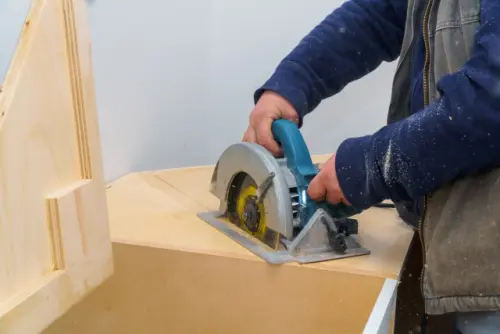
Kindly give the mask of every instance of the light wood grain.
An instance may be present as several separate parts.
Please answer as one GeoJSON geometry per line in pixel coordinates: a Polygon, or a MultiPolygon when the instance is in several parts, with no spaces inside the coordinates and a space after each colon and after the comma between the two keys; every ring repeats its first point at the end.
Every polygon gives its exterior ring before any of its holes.
{"type": "Polygon", "coordinates": [[[89,37],[84,0],[65,0],[43,1],[33,1],[0,95],[0,333],[18,334],[38,333],[107,278],[112,273],[112,255],[96,113],[89,37]]]}
{"type": "MultiPolygon", "coordinates": [[[[154,246],[261,261],[256,256],[201,220],[196,216],[197,212],[218,209],[218,201],[208,190],[213,167],[212,166],[175,169],[145,173],[131,174],[113,183],[108,191],[110,196],[109,201],[111,208],[121,203],[130,203],[130,205],[122,205],[121,210],[111,211],[111,234],[114,241],[138,244],[146,243],[154,246]],[[143,224],[137,225],[136,220],[141,220],[143,224]],[[129,186],[133,183],[134,187],[129,186]]],[[[399,220],[395,209],[373,208],[356,217],[359,221],[359,241],[373,252],[368,256],[359,257],[306,265],[320,269],[363,274],[397,279],[413,233],[406,225],[399,220]]],[[[317,162],[326,160],[329,156],[317,156],[313,159],[317,162]]]]}
{"type": "MultiPolygon", "coordinates": [[[[358,334],[362,332],[371,313],[386,278],[398,279],[413,232],[397,219],[395,212],[389,209],[373,209],[359,216],[362,241],[374,251],[370,256],[306,265],[287,264],[280,266],[269,265],[197,217],[196,212],[217,208],[217,202],[207,189],[213,167],[208,166],[129,174],[110,184],[107,192],[116,267],[114,276],[51,326],[44,334],[83,333],[103,334],[164,333],[313,333],[317,334],[328,333],[358,334]]],[[[315,157],[318,162],[326,157],[315,157]]]]}

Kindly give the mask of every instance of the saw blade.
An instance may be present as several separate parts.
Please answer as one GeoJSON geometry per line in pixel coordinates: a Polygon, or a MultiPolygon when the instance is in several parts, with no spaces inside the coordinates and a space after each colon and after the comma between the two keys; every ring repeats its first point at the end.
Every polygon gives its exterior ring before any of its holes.
{"type": "Polygon", "coordinates": [[[256,201],[256,197],[258,187],[253,178],[249,175],[244,173],[239,173],[232,181],[228,195],[228,219],[246,233],[261,241],[272,249],[278,249],[280,237],[278,233],[267,227],[266,220],[266,210],[264,203],[256,201]]]}

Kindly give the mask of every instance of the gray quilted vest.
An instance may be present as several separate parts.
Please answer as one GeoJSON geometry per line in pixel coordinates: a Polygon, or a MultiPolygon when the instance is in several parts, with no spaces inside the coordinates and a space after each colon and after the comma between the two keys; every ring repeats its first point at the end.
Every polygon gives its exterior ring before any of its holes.
{"type": "MultiPolygon", "coordinates": [[[[418,234],[423,245],[424,267],[421,278],[426,310],[427,314],[440,314],[450,312],[463,312],[500,310],[500,169],[496,169],[488,173],[469,178],[465,178],[444,186],[435,192],[426,196],[418,227],[418,234]]],[[[426,62],[424,70],[424,101],[427,106],[440,96],[435,87],[437,82],[443,75],[459,70],[470,57],[474,41],[475,30],[480,25],[481,0],[409,0],[404,39],[397,71],[395,76],[391,103],[389,108],[388,123],[410,116],[410,72],[413,52],[418,36],[419,24],[427,28],[424,33],[426,49],[426,62]]]]}

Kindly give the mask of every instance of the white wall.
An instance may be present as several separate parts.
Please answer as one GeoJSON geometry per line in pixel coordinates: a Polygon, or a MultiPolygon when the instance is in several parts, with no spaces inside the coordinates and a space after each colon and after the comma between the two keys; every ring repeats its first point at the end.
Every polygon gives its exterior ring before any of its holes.
{"type": "Polygon", "coordinates": [[[0,84],[4,81],[5,75],[11,60],[12,55],[14,51],[29,8],[30,0],[0,0],[0,84]]]}
{"type": "MultiPolygon", "coordinates": [[[[94,65],[106,178],[110,180],[132,171],[215,163],[218,157],[228,145],[241,139],[253,105],[252,94],[265,81],[282,57],[292,49],[299,40],[332,10],[341,4],[341,0],[317,0],[313,2],[280,0],[233,1],[229,0],[179,0],[175,1],[143,0],[95,0],[89,6],[93,39],[94,65]]],[[[341,94],[325,102],[311,115],[307,117],[303,132],[312,153],[333,152],[344,138],[371,133],[383,124],[388,104],[394,64],[385,64],[369,76],[348,86],[341,94]]],[[[1,0],[15,3],[21,0],[1,0]]]]}

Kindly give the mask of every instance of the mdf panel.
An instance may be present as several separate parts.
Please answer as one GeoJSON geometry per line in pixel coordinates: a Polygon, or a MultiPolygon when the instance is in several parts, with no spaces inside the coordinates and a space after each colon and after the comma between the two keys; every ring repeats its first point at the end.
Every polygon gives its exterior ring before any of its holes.
{"type": "Polygon", "coordinates": [[[116,272],[111,278],[49,327],[43,334],[136,334],[140,333],[155,334],[173,333],[186,334],[203,334],[207,333],[228,334],[282,333],[299,334],[303,333],[326,334],[361,334],[384,283],[385,278],[334,272],[294,266],[273,267],[263,262],[195,253],[142,245],[129,245],[122,243],[114,243],[113,248],[116,259],[116,272]]]}

